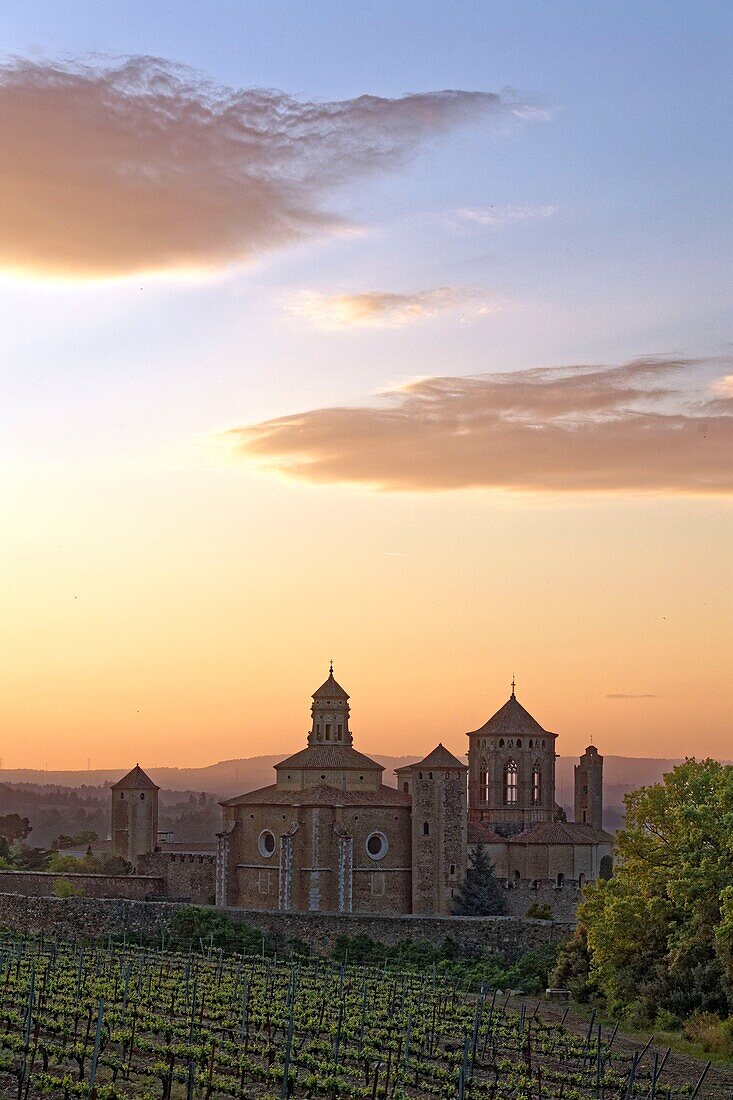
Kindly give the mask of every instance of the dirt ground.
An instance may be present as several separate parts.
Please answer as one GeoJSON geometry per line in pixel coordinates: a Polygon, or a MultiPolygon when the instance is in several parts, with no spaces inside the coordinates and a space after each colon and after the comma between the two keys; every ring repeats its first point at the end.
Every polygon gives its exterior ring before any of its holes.
{"type": "MultiPolygon", "coordinates": [[[[660,1086],[685,1083],[695,1085],[705,1068],[706,1060],[672,1052],[668,1057],[659,1082],[660,1086]]],[[[712,1062],[696,1100],[733,1100],[733,1065],[719,1064],[712,1062]]],[[[537,1016],[549,1022],[560,1022],[568,1007],[567,1003],[539,1001],[535,998],[512,998],[508,1007],[516,1009],[525,1004],[529,1015],[536,1012],[537,1016]]],[[[589,1013],[571,1004],[564,1024],[571,1032],[587,1035],[590,1020],[589,1013]]],[[[614,1048],[626,1053],[641,1052],[646,1042],[622,1033],[619,1029],[614,1040],[614,1048]]],[[[644,1065],[653,1061],[655,1053],[663,1057],[667,1049],[664,1044],[653,1041],[644,1056],[644,1065]]],[[[611,1036],[614,1027],[602,1023],[602,1037],[611,1036]]]]}

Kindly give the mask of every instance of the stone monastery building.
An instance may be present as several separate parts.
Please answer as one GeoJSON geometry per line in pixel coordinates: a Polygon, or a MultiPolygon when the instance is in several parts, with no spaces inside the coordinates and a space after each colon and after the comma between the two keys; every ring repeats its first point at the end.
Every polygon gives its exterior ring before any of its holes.
{"type": "Polygon", "coordinates": [[[602,758],[591,745],[575,767],[575,823],[568,823],[555,800],[555,734],[545,730],[521,705],[514,694],[483,726],[469,734],[468,767],[439,743],[422,761],[397,770],[398,787],[383,783],[383,767],[354,748],[349,723],[349,695],[335,680],[332,667],[327,679],[313,695],[311,728],[305,748],[276,765],[274,784],[224,801],[224,828],[218,837],[216,861],[216,904],[262,910],[449,914],[455,893],[465,875],[471,846],[484,842],[507,889],[508,911],[524,914],[533,901],[548,904],[556,914],[572,913],[582,883],[611,873],[613,838],[602,829],[602,758]]]}

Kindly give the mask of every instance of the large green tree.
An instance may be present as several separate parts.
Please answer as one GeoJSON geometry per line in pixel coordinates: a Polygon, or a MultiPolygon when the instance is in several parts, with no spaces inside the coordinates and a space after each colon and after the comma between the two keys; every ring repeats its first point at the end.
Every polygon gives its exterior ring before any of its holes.
{"type": "Polygon", "coordinates": [[[616,836],[616,870],[610,881],[599,880],[587,886],[577,915],[587,937],[591,977],[612,1009],[638,1011],[652,1018],[660,1007],[684,1017],[696,1009],[727,1013],[733,1008],[733,768],[711,760],[689,759],[664,776],[664,782],[627,794],[625,827],[616,836]]]}
{"type": "Polygon", "coordinates": [[[466,916],[486,916],[503,914],[506,909],[506,901],[503,888],[496,876],[493,864],[484,844],[479,842],[473,849],[470,859],[466,877],[454,900],[453,911],[455,915],[466,916]]]}

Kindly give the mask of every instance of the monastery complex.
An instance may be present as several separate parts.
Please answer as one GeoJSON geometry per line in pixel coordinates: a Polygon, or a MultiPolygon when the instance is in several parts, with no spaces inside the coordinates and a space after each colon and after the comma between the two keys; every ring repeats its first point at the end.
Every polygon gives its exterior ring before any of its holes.
{"type": "Polygon", "coordinates": [[[166,896],[253,910],[434,915],[451,914],[456,893],[465,876],[472,847],[482,841],[507,892],[508,911],[523,916],[534,900],[549,906],[553,913],[572,914],[582,883],[611,874],[613,837],[603,829],[603,759],[591,744],[575,766],[575,822],[568,822],[555,799],[556,734],[545,730],[518,701],[513,690],[505,704],[482,726],[468,734],[468,765],[439,744],[421,761],[396,770],[397,786],[383,783],[384,768],[352,745],[349,696],[333,676],[333,667],[312,698],[310,731],[305,748],[275,765],[273,784],[223,801],[223,829],[209,845],[190,850],[157,842],[157,787],[138,766],[112,788],[112,851],[133,863],[139,873],[159,876],[166,884],[166,896]]]}

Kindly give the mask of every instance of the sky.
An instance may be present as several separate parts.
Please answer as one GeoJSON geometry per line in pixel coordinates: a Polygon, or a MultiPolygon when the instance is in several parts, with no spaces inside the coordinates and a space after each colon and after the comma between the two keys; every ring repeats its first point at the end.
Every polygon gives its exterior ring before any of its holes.
{"type": "Polygon", "coordinates": [[[731,718],[733,388],[730,4],[714,3],[315,2],[163,3],[0,1],[0,371],[0,640],[0,757],[5,768],[200,764],[299,748],[308,730],[310,697],[333,661],[337,677],[350,693],[356,746],[366,752],[426,754],[439,739],[453,751],[506,700],[515,675],[518,698],[572,756],[592,741],[607,755],[733,757],[731,718]]]}

